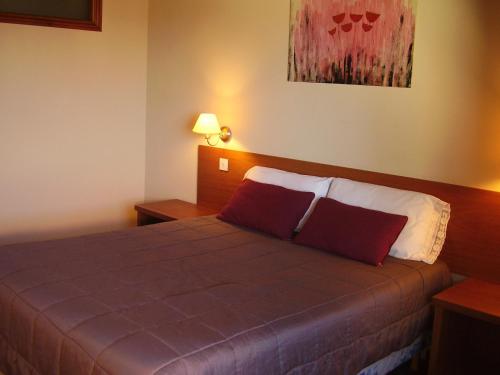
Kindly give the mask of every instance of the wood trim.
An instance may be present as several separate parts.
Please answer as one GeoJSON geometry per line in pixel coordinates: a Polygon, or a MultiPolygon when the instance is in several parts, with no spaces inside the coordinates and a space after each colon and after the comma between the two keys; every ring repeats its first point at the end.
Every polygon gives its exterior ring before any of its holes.
{"type": "Polygon", "coordinates": [[[432,336],[431,355],[429,366],[429,375],[439,375],[440,373],[438,369],[442,367],[440,362],[443,356],[441,353],[443,337],[443,326],[445,322],[445,317],[444,319],[445,312],[443,308],[437,306],[434,310],[434,316],[432,336]]]}
{"type": "Polygon", "coordinates": [[[492,368],[500,368],[500,360],[498,356],[498,349],[500,345],[500,284],[495,284],[471,278],[468,279],[445,290],[432,298],[435,309],[429,374],[452,374],[489,373],[492,368]]]}
{"type": "Polygon", "coordinates": [[[195,217],[212,215],[218,212],[212,209],[207,208],[191,203],[176,199],[161,201],[139,204],[135,205],[135,210],[140,213],[166,221],[182,219],[195,217]]]}
{"type": "Polygon", "coordinates": [[[63,18],[42,16],[38,16],[4,12],[0,12],[0,22],[8,23],[32,25],[52,27],[63,28],[78,29],[92,31],[102,31],[102,0],[89,0],[91,3],[91,18],[88,20],[79,20],[63,18]]]}
{"type": "Polygon", "coordinates": [[[451,204],[452,210],[446,243],[440,258],[448,264],[452,272],[500,283],[500,193],[431,181],[417,179],[323,164],[252,153],[200,146],[198,152],[198,187],[197,194],[198,204],[213,209],[220,210],[229,199],[241,181],[246,171],[253,166],[258,165],[276,168],[298,173],[320,176],[333,176],[409,190],[418,191],[433,195],[451,204]],[[229,159],[230,172],[221,172],[218,168],[219,157],[229,159]]]}
{"type": "Polygon", "coordinates": [[[464,281],[452,287],[445,290],[433,297],[433,301],[435,306],[488,322],[493,324],[500,325],[500,284],[495,284],[472,278],[469,278],[464,281]]]}

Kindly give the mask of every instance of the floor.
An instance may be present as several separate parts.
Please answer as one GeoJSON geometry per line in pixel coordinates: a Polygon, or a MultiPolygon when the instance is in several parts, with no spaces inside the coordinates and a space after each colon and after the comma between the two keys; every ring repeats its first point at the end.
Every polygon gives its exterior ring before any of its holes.
{"type": "Polygon", "coordinates": [[[411,362],[411,361],[405,363],[388,374],[389,375],[426,375],[428,370],[428,362],[423,360],[420,360],[416,370],[412,369],[411,362]]]}

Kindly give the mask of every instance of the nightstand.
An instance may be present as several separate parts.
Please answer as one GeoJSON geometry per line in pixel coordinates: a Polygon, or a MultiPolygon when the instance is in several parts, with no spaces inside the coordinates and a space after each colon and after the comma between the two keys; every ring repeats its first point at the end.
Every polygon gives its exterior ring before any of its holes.
{"type": "Polygon", "coordinates": [[[435,311],[429,375],[459,374],[481,374],[498,373],[500,366],[500,284],[495,284],[470,278],[434,296],[433,301],[435,311]]]}
{"type": "Polygon", "coordinates": [[[141,226],[153,224],[194,217],[212,215],[218,212],[215,210],[199,206],[199,205],[175,199],[173,200],[168,200],[134,205],[137,212],[137,225],[141,226]]]}

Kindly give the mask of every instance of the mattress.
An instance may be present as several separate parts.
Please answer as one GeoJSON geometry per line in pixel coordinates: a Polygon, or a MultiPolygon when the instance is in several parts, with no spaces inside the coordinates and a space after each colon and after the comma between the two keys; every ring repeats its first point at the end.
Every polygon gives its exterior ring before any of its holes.
{"type": "Polygon", "coordinates": [[[450,275],[446,266],[439,261],[433,265],[388,257],[383,267],[374,267],[220,222],[215,217],[204,217],[63,240],[0,247],[0,370],[7,374],[121,374],[353,374],[393,352],[411,344],[430,325],[430,297],[450,284],[450,275]]]}

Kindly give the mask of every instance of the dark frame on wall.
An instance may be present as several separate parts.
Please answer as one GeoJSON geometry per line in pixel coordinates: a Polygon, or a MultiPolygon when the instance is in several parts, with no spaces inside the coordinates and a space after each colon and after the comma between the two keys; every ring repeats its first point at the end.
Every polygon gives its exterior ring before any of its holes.
{"type": "MultiPolygon", "coordinates": [[[[102,31],[102,0],[81,0],[81,3],[88,8],[88,16],[87,14],[77,18],[69,17],[65,17],[58,14],[56,15],[48,9],[44,10],[44,15],[35,14],[31,14],[20,12],[6,11],[5,6],[3,9],[0,1],[0,22],[20,24],[43,26],[63,28],[78,29],[92,31],[102,31]]],[[[21,10],[23,0],[14,0],[21,10]]]]}

